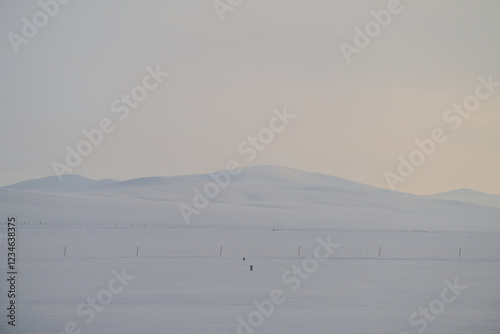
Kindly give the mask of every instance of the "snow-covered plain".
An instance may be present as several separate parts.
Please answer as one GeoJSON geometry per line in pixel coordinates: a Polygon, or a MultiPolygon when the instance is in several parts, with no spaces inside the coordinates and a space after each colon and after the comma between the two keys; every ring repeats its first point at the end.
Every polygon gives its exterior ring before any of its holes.
{"type": "Polygon", "coordinates": [[[68,322],[74,321],[84,333],[237,333],[238,317],[246,318],[257,308],[252,304],[270,298],[270,292],[277,288],[283,291],[286,298],[254,333],[399,333],[403,331],[417,333],[418,326],[411,326],[408,321],[410,315],[439,297],[445,285],[442,280],[458,278],[459,284],[468,288],[433,321],[429,323],[425,333],[500,333],[500,257],[498,246],[500,233],[468,232],[345,232],[323,231],[278,231],[254,229],[112,229],[90,229],[21,227],[19,237],[18,324],[14,331],[3,326],[2,333],[62,333],[68,322]],[[283,281],[282,275],[294,265],[301,266],[304,259],[311,258],[319,236],[326,241],[328,235],[340,246],[327,261],[321,262],[296,291],[291,291],[292,283],[283,281]],[[77,307],[107,288],[114,268],[120,273],[122,269],[134,277],[121,293],[114,295],[112,301],[87,324],[88,317],[77,314],[77,307]],[[463,252],[458,259],[459,246],[463,252]],[[64,245],[68,249],[64,257],[64,245]],[[302,251],[298,257],[298,245],[302,251]]]}
{"type": "MultiPolygon", "coordinates": [[[[416,196],[383,190],[332,177],[273,167],[255,167],[236,178],[188,227],[177,211],[178,202],[190,203],[193,187],[201,187],[210,180],[206,175],[168,178],[152,178],[118,182],[111,180],[91,185],[84,179],[76,179],[69,189],[46,180],[0,190],[0,210],[5,217],[15,215],[18,219],[17,327],[7,326],[4,313],[0,325],[0,333],[91,333],[95,334],[134,333],[288,333],[292,334],[353,333],[457,333],[500,334],[500,252],[499,209],[492,205],[479,204],[483,197],[475,192],[473,201],[458,193],[451,199],[416,196]],[[282,291],[282,303],[274,304],[272,315],[259,317],[254,302],[261,304],[277,290],[282,291]],[[313,261],[319,238],[340,244],[325,261],[313,261]],[[119,286],[115,273],[123,271],[130,277],[122,291],[108,294],[119,286]],[[464,288],[454,295],[444,282],[456,280],[464,288]],[[240,319],[259,326],[239,326],[240,319]],[[94,297],[99,311],[88,306],[94,297]],[[420,312],[434,309],[427,319],[420,312]],[[110,302],[102,307],[98,300],[110,302]],[[300,267],[300,275],[292,270],[300,267]]],[[[0,269],[5,272],[7,247],[4,239],[0,239],[0,269]]],[[[7,281],[1,279],[0,289],[7,292],[7,281]]],[[[1,305],[7,305],[6,292],[0,296],[1,305]]],[[[494,195],[482,202],[496,201],[494,195]]],[[[0,225],[0,233],[5,233],[5,225],[0,225]]]]}

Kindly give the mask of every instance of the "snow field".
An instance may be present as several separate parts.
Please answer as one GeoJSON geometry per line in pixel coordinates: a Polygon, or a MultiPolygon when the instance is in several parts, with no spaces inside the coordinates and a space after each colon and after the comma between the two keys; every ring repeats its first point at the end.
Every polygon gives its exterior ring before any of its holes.
{"type": "Polygon", "coordinates": [[[468,249],[498,248],[499,233],[442,232],[438,233],[297,231],[275,231],[252,229],[175,229],[144,230],[140,229],[117,230],[107,229],[42,229],[26,228],[21,230],[19,240],[18,325],[15,329],[0,327],[4,333],[72,333],[64,330],[68,323],[76,324],[67,328],[76,333],[150,333],[293,333],[416,333],[427,321],[425,333],[499,333],[500,283],[500,261],[492,258],[474,259],[447,257],[342,257],[340,252],[360,248],[378,250],[379,246],[394,250],[408,249],[441,251],[461,247],[468,249]],[[325,238],[330,234],[332,241],[341,244],[337,254],[322,262],[305,279],[292,272],[293,266],[301,267],[305,258],[312,256],[317,237],[325,238]],[[455,279],[467,288],[435,316],[429,307],[433,306],[435,312],[447,279],[451,283],[455,279]],[[114,276],[112,270],[134,277],[122,291],[113,295],[109,304],[102,305],[110,300],[105,292],[114,276]],[[282,291],[279,305],[275,303],[270,317],[265,316],[273,291],[282,291]],[[300,244],[303,254],[288,255],[289,251],[296,251],[300,244]],[[69,246],[66,258],[60,251],[63,245],[69,246]],[[86,249],[101,249],[101,253],[84,253],[86,249]],[[88,298],[95,299],[96,307],[89,306],[88,298]],[[117,249],[123,254],[116,255],[109,251],[117,249]],[[223,245],[223,257],[216,251],[223,245]],[[143,252],[136,256],[137,244],[143,252]],[[95,317],[88,322],[92,309],[95,317]],[[408,321],[414,312],[413,324],[408,321]],[[203,254],[208,249],[216,252],[203,254]],[[255,303],[265,307],[259,310],[255,303]],[[294,290],[297,280],[301,284],[294,290]]]}

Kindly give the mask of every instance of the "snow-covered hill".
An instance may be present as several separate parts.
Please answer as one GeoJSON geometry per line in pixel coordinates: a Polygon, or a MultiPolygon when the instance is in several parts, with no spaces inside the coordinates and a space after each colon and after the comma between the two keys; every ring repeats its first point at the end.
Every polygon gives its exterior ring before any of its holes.
{"type": "Polygon", "coordinates": [[[89,187],[106,185],[118,182],[118,181],[110,179],[98,180],[94,180],[78,175],[65,175],[62,182],[55,176],[25,181],[0,188],[0,190],[5,189],[23,190],[46,191],[50,191],[55,190],[59,191],[80,189],[89,187]]]}
{"type": "Polygon", "coordinates": [[[498,208],[500,209],[500,195],[490,194],[475,191],[468,189],[459,189],[457,190],[441,193],[431,196],[431,198],[444,199],[466,202],[474,203],[498,208]]]}
{"type": "Polygon", "coordinates": [[[438,196],[419,196],[382,189],[327,175],[305,172],[290,168],[274,166],[255,166],[246,168],[238,175],[232,176],[226,188],[219,186],[216,197],[208,198],[206,190],[207,184],[215,185],[216,181],[208,174],[167,177],[148,177],[119,182],[111,180],[95,181],[77,176],[66,177],[62,185],[55,187],[56,177],[29,181],[0,189],[0,210],[5,214],[18,216],[32,222],[54,225],[88,225],[187,226],[178,205],[194,209],[198,213],[190,215],[190,226],[256,226],[274,228],[319,229],[417,230],[500,230],[500,210],[494,198],[490,206],[476,200],[481,193],[472,198],[466,197],[452,199],[438,196]],[[198,206],[205,200],[210,202],[204,209],[198,206]],[[205,199],[194,195],[200,192],[205,199]],[[199,203],[197,208],[193,202],[199,203]]]}

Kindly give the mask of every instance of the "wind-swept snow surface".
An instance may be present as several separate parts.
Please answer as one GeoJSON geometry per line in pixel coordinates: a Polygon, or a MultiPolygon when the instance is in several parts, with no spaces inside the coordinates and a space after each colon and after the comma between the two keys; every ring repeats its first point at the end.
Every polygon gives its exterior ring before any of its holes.
{"type": "MultiPolygon", "coordinates": [[[[207,334],[260,333],[318,334],[327,333],[416,333],[425,327],[425,333],[444,334],[498,334],[500,327],[500,289],[499,232],[371,232],[277,231],[257,229],[178,228],[158,229],[20,227],[19,238],[18,318],[15,330],[1,326],[2,333],[62,333],[67,325],[82,333],[107,334],[166,333],[171,334],[203,332],[207,334]],[[329,239],[339,245],[325,261],[315,261],[314,249],[319,245],[317,239],[329,239]],[[266,303],[280,291],[282,295],[276,304],[266,303]],[[456,279],[457,291],[451,291],[447,284],[454,284],[456,279]],[[124,281],[116,280],[117,272],[124,281]]],[[[3,279],[0,284],[1,291],[7,291],[7,282],[3,279]]],[[[326,248],[320,248],[319,255],[326,256],[326,248]]],[[[0,296],[3,305],[6,296],[0,296]]]]}

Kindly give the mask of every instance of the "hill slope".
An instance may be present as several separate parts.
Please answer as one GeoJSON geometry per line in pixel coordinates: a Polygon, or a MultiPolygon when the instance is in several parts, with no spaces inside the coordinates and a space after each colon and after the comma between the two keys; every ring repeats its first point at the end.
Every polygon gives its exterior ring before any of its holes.
{"type": "Polygon", "coordinates": [[[459,189],[457,190],[441,193],[431,196],[431,198],[452,200],[465,202],[469,202],[487,206],[495,207],[500,209],[500,195],[490,194],[475,191],[468,189],[459,189]]]}
{"type": "Polygon", "coordinates": [[[65,175],[62,182],[55,176],[25,181],[18,183],[2,187],[0,189],[26,190],[43,191],[51,191],[56,190],[56,191],[80,189],[90,187],[107,185],[118,182],[118,181],[110,179],[98,180],[94,180],[78,175],[65,175]]]}
{"type": "MultiPolygon", "coordinates": [[[[232,177],[225,188],[217,187],[213,177],[207,174],[166,177],[152,177],[135,179],[127,181],[85,182],[85,187],[67,186],[61,189],[53,189],[40,180],[28,181],[31,190],[10,187],[0,188],[0,210],[6,214],[16,215],[27,221],[59,224],[118,226],[187,226],[179,208],[179,204],[197,211],[189,216],[190,226],[212,227],[221,226],[314,229],[427,230],[500,230],[500,209],[466,200],[452,200],[390,191],[331,176],[305,172],[289,168],[272,166],[246,167],[241,174],[232,177]],[[207,192],[214,194],[211,199],[207,192]],[[202,202],[208,202],[205,208],[202,202]]],[[[218,180],[223,184],[226,180],[222,177],[218,180]]]]}

